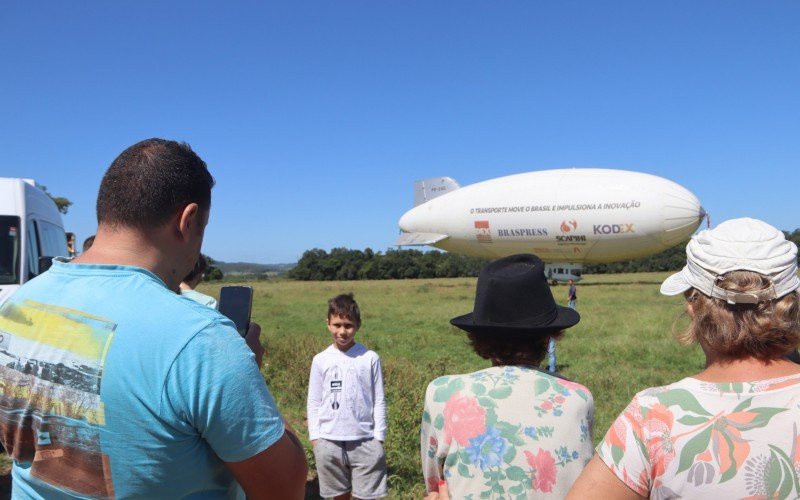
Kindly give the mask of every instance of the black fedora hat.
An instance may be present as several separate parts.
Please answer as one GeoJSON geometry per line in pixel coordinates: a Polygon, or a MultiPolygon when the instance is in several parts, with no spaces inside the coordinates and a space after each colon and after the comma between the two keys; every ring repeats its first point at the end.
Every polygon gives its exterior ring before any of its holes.
{"type": "Polygon", "coordinates": [[[544,265],[540,258],[531,254],[517,254],[494,261],[485,266],[479,275],[473,312],[451,319],[451,324],[468,332],[477,333],[517,333],[521,334],[550,333],[571,327],[579,322],[580,316],[575,310],[556,304],[544,273],[544,265]]]}

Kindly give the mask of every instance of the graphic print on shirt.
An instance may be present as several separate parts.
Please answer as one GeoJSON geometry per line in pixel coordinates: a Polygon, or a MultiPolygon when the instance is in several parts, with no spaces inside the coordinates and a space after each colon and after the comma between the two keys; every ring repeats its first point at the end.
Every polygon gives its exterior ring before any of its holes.
{"type": "Polygon", "coordinates": [[[357,385],[356,381],[358,380],[356,370],[354,366],[350,365],[347,369],[347,373],[346,378],[349,382],[346,388],[345,395],[348,405],[348,407],[353,415],[357,418],[364,412],[359,410],[364,406],[362,401],[359,406],[357,396],[357,385]]]}
{"type": "Polygon", "coordinates": [[[27,300],[21,303],[6,302],[0,310],[0,427],[9,455],[21,464],[30,464],[31,476],[77,494],[98,497],[114,497],[108,456],[101,453],[100,432],[105,423],[104,407],[100,397],[100,388],[105,359],[117,325],[108,320],[88,315],[83,312],[27,300]]]}
{"type": "Polygon", "coordinates": [[[330,381],[330,389],[333,397],[332,408],[334,410],[338,410],[340,406],[338,399],[339,395],[341,392],[343,383],[338,366],[335,366],[333,369],[332,377],[330,381]]]}

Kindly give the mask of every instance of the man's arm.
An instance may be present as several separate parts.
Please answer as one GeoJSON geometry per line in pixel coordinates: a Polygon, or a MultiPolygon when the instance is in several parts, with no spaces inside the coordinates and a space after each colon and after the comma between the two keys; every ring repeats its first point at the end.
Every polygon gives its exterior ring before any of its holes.
{"type": "Polygon", "coordinates": [[[287,428],[282,437],[267,449],[248,459],[238,462],[226,462],[226,464],[242,487],[248,499],[274,498],[299,499],[304,498],[308,469],[304,451],[297,437],[287,428]]]}

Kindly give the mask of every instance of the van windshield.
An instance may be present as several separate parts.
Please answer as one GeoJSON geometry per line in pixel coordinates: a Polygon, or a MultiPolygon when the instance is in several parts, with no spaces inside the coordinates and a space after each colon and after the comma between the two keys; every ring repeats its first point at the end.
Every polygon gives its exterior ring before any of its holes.
{"type": "Polygon", "coordinates": [[[20,222],[20,218],[15,216],[6,216],[0,215],[0,285],[16,284],[20,284],[20,237],[21,233],[20,222]]]}

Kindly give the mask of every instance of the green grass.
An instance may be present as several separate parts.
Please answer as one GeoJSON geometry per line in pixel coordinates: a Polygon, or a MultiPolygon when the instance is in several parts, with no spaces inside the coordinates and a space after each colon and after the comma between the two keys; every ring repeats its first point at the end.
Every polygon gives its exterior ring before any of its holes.
{"type": "MultiPolygon", "coordinates": [[[[363,324],[355,339],[380,354],[383,363],[388,409],[388,431],[386,449],[392,498],[421,498],[424,492],[420,464],[418,436],[425,386],[435,377],[449,373],[463,373],[487,367],[489,363],[475,355],[466,344],[462,332],[449,325],[449,318],[471,311],[474,298],[475,279],[435,279],[425,280],[331,282],[270,281],[254,283],[253,317],[262,327],[262,339],[267,351],[264,375],[285,417],[302,436],[313,471],[313,459],[306,433],[305,408],[308,374],[312,357],[331,343],[325,326],[326,300],[339,293],[353,291],[361,307],[363,324]]],[[[673,337],[674,326],[685,325],[684,303],[681,297],[662,297],[657,289],[668,273],[641,273],[637,274],[588,276],[578,286],[578,309],[583,319],[558,343],[558,364],[563,375],[585,385],[592,391],[595,401],[594,441],[599,441],[617,414],[621,412],[636,392],[650,386],[666,384],[701,370],[704,358],[700,349],[681,347],[673,337]]],[[[558,303],[566,304],[567,287],[562,285],[552,288],[558,303]]],[[[219,297],[219,285],[202,285],[200,291],[219,297]]]]}

